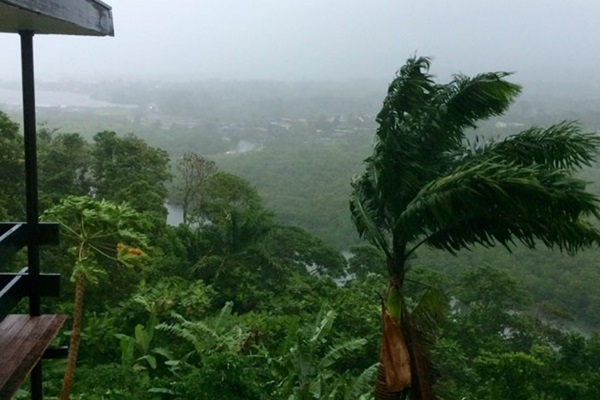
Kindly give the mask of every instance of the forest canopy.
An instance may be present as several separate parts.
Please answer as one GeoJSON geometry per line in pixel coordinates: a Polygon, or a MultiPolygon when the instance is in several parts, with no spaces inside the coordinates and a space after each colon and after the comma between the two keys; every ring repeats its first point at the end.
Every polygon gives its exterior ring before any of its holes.
{"type": "MultiPolygon", "coordinates": [[[[64,282],[62,299],[43,303],[46,311],[73,314],[78,271],[87,273],[79,352],[72,390],[72,399],[371,399],[377,375],[382,325],[381,295],[389,308],[390,263],[380,245],[391,238],[387,233],[380,238],[364,224],[359,226],[364,242],[353,231],[347,196],[378,189],[397,209],[373,203],[378,228],[413,227],[402,230],[416,250],[408,254],[402,294],[407,310],[414,312],[420,305],[439,306],[435,319],[435,338],[428,346],[438,399],[595,399],[600,395],[599,354],[600,295],[595,287],[600,278],[596,249],[584,250],[573,256],[543,249],[544,242],[571,251],[595,241],[595,226],[582,223],[567,241],[558,214],[572,222],[585,212],[594,213],[595,196],[585,197],[585,190],[596,191],[595,137],[596,122],[579,107],[580,123],[562,121],[568,112],[529,101],[496,108],[491,118],[479,123],[481,109],[448,123],[447,115],[428,120],[415,101],[398,112],[391,100],[382,104],[387,111],[376,116],[372,100],[358,99],[350,89],[324,96],[312,87],[299,94],[284,87],[277,89],[283,101],[260,104],[250,93],[238,96],[251,106],[244,112],[227,112],[227,104],[211,97],[220,119],[211,119],[200,91],[173,115],[167,106],[180,89],[174,87],[164,97],[159,89],[146,87],[137,109],[107,111],[101,116],[91,111],[53,113],[58,129],[39,127],[40,205],[49,218],[70,203],[126,211],[128,230],[108,236],[108,242],[83,258],[73,256],[73,241],[64,236],[59,248],[43,249],[42,270],[61,272],[64,282]],[[451,225],[469,216],[481,218],[484,206],[494,209],[494,221],[510,212],[520,215],[514,225],[464,236],[470,225],[451,225]],[[428,144],[427,149],[401,149],[419,168],[388,162],[386,156],[397,155],[392,134],[386,138],[385,131],[428,144]],[[407,185],[387,185],[362,174],[350,187],[352,176],[389,166],[407,185]],[[534,234],[539,227],[518,225],[528,213],[548,218],[553,225],[541,236],[534,234]],[[168,208],[187,204],[184,224],[167,224],[168,208]],[[565,195],[546,207],[513,199],[546,199],[565,195]],[[534,177],[553,193],[523,185],[534,177]],[[456,135],[440,141],[432,127],[456,135]],[[397,221],[381,219],[378,215],[401,215],[397,221]],[[512,244],[507,232],[523,232],[512,244]],[[158,106],[151,110],[142,103],[149,98],[158,106]],[[411,130],[425,120],[429,125],[418,131],[411,130]],[[407,117],[391,124],[391,114],[407,117]],[[380,138],[373,149],[373,134],[380,138]]],[[[16,119],[0,111],[0,215],[5,220],[24,220],[22,139],[16,119]]],[[[412,73],[423,75],[418,88],[434,91],[468,87],[471,78],[458,76],[447,87],[427,75],[424,60],[414,60],[412,73]]],[[[66,361],[48,360],[44,362],[46,396],[59,395],[66,361]]],[[[20,254],[2,270],[20,270],[24,260],[20,254]]],[[[472,79],[503,81],[509,76],[483,74],[472,79]]],[[[388,95],[404,90],[401,72],[388,95]]],[[[465,103],[457,101],[447,111],[466,113],[465,103]]],[[[58,338],[57,345],[69,343],[70,327],[58,338]]],[[[518,92],[516,85],[502,102],[508,104],[518,92]]]]}

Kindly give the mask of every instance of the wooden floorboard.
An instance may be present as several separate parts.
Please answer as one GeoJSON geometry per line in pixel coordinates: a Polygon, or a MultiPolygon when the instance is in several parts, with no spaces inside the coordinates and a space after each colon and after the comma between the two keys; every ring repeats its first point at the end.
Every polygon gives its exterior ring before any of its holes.
{"type": "Polygon", "coordinates": [[[0,400],[9,400],[23,383],[33,368],[41,358],[43,354],[66,320],[66,316],[60,315],[43,315],[35,317],[27,315],[9,315],[0,322],[0,400]]]}

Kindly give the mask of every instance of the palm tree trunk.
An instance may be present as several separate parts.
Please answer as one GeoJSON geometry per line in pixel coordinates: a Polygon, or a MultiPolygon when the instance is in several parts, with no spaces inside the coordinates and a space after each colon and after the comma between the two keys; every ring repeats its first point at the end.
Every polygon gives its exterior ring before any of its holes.
{"type": "Polygon", "coordinates": [[[60,396],[60,400],[69,400],[70,395],[75,373],[82,326],[83,307],[84,285],[84,276],[79,276],[76,281],[74,310],[72,331],[70,338],[69,350],[67,360],[67,364],[64,377],[60,396]]]}
{"type": "Polygon", "coordinates": [[[411,391],[411,400],[434,400],[435,396],[433,388],[434,382],[430,369],[428,358],[423,342],[422,336],[416,327],[411,316],[408,316],[403,323],[403,328],[408,350],[410,355],[412,376],[411,391]]]}
{"type": "Polygon", "coordinates": [[[411,385],[411,361],[405,335],[400,324],[402,320],[403,306],[402,290],[397,280],[391,279],[389,286],[386,300],[382,302],[382,334],[380,360],[376,385],[375,396],[375,400],[397,400],[405,398],[411,385]]]}
{"type": "Polygon", "coordinates": [[[375,400],[403,400],[407,397],[408,390],[401,391],[397,392],[392,392],[388,390],[386,380],[386,376],[385,367],[381,361],[379,364],[377,377],[375,391],[375,400]]]}

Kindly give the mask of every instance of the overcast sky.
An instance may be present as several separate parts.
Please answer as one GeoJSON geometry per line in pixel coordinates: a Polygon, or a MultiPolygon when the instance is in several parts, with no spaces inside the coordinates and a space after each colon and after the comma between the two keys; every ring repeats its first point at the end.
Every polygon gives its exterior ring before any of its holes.
{"type": "MultiPolygon", "coordinates": [[[[517,78],[530,79],[540,75],[546,80],[570,75],[585,79],[600,75],[600,0],[265,0],[103,0],[113,7],[116,37],[110,38],[52,36],[35,36],[36,77],[41,80],[69,78],[157,78],[166,80],[211,79],[309,80],[390,79],[406,58],[416,53],[434,57],[434,71],[441,75],[451,72],[475,73],[490,70],[518,71],[517,78]]],[[[0,80],[19,80],[19,41],[17,35],[0,34],[0,80]]]]}

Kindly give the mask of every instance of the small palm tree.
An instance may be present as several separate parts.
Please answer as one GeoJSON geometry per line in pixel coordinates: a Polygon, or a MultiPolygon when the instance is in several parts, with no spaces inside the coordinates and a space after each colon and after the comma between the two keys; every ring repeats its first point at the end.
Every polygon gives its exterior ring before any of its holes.
{"type": "Polygon", "coordinates": [[[464,130],[476,127],[477,121],[502,114],[520,92],[520,87],[505,80],[507,73],[484,73],[471,78],[457,74],[448,84],[437,84],[429,73],[430,59],[413,57],[407,61],[391,84],[377,119],[378,127],[372,155],[365,160],[365,172],[353,180],[350,205],[353,221],[360,235],[371,242],[386,256],[389,279],[387,295],[383,305],[382,348],[375,399],[434,399],[433,380],[425,345],[436,322],[444,316],[437,310],[442,302],[439,293],[430,289],[416,307],[409,309],[403,291],[410,258],[420,246],[426,245],[452,253],[475,245],[492,246],[500,244],[508,248],[519,242],[532,249],[540,242],[549,247],[570,252],[600,242],[600,232],[585,219],[589,214],[599,218],[598,199],[585,190],[585,183],[573,176],[573,172],[593,161],[600,142],[596,135],[583,133],[575,123],[564,122],[545,129],[533,128],[498,141],[470,147],[464,130]]]}
{"type": "Polygon", "coordinates": [[[106,200],[99,201],[86,196],[69,196],[43,214],[43,219],[59,222],[61,229],[61,233],[69,245],[69,253],[74,256],[75,262],[71,277],[71,281],[75,283],[75,295],[73,317],[73,325],[70,338],[69,350],[66,369],[60,396],[60,400],[68,400],[73,382],[82,328],[84,289],[86,285],[95,285],[105,273],[99,261],[102,259],[115,261],[129,267],[139,265],[148,257],[140,248],[124,245],[123,242],[139,245],[145,245],[146,237],[135,229],[139,226],[140,215],[127,204],[117,205],[106,200]]]}

